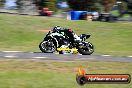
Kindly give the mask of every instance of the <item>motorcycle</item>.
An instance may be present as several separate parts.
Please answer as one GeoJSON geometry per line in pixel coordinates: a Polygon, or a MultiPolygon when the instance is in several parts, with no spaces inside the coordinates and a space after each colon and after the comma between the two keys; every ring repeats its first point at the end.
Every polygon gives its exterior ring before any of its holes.
{"type": "Polygon", "coordinates": [[[63,50],[58,50],[62,48],[62,46],[64,46],[63,49],[65,48],[68,49],[77,49],[78,52],[83,55],[91,55],[94,51],[94,45],[93,47],[92,43],[86,41],[86,39],[88,39],[91,35],[82,34],[79,36],[81,40],[81,42],[72,42],[69,40],[70,38],[62,33],[61,35],[61,33],[55,34],[57,33],[52,33],[50,30],[46,35],[46,36],[43,40],[39,45],[40,50],[45,53],[53,53],[57,51],[58,52],[60,53],[58,54],[63,54],[63,52],[62,52],[63,50]]]}

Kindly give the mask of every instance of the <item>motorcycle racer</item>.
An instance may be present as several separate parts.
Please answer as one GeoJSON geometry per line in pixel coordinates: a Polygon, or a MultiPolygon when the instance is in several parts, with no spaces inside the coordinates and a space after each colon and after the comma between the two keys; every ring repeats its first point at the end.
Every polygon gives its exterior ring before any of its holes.
{"type": "Polygon", "coordinates": [[[56,51],[60,53],[60,54],[64,54],[59,52],[64,51],[62,50],[61,51],[59,50],[58,49],[77,49],[77,51],[81,54],[85,55],[89,55],[93,53],[94,51],[94,47],[91,43],[86,41],[86,39],[87,39],[92,35],[82,34],[79,36],[70,29],[61,27],[59,26],[55,26],[52,30],[47,33],[43,40],[39,45],[40,50],[45,53],[52,53],[56,51]]]}
{"type": "Polygon", "coordinates": [[[53,28],[53,30],[52,29],[53,33],[56,33],[57,32],[57,33],[62,33],[63,35],[67,35],[69,37],[69,39],[71,42],[80,42],[81,40],[80,37],[77,34],[72,31],[72,29],[64,28],[60,26],[56,26],[53,28]],[[63,33],[64,33],[64,34],[63,33]]]}

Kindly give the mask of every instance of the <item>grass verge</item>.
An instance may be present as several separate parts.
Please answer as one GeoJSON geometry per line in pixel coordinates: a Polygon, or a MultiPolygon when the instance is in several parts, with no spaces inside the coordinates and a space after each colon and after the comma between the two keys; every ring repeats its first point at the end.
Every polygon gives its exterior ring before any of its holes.
{"type": "Polygon", "coordinates": [[[77,84],[75,79],[77,71],[77,69],[81,64],[87,71],[87,73],[92,74],[92,73],[96,74],[128,74],[132,75],[131,68],[132,70],[132,63],[118,62],[101,62],[83,61],[78,61],[74,62],[70,61],[41,61],[43,62],[37,61],[33,61],[15,60],[0,60],[0,88],[130,88],[132,87],[132,83],[128,84],[120,84],[122,86],[119,86],[119,84],[89,84],[87,85],[81,86],[77,84]]]}

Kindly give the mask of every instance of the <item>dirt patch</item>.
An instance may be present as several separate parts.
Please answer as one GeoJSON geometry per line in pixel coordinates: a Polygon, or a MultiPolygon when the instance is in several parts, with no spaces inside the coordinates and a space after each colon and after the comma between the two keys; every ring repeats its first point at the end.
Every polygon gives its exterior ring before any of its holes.
{"type": "Polygon", "coordinates": [[[37,30],[37,31],[46,33],[50,31],[49,29],[39,29],[41,30],[37,30]]]}

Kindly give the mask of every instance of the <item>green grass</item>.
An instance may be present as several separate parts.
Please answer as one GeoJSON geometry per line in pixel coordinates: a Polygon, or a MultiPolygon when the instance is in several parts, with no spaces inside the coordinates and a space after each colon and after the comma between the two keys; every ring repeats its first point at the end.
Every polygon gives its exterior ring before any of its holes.
{"type": "Polygon", "coordinates": [[[122,56],[132,55],[132,23],[123,22],[117,23],[113,23],[97,22],[79,21],[72,21],[63,19],[48,17],[27,16],[12,15],[0,14],[0,51],[7,50],[12,50],[29,51],[33,52],[40,51],[38,47],[38,45],[43,38],[43,34],[46,34],[41,32],[39,32],[35,30],[48,29],[52,29],[52,27],[58,25],[66,27],[71,28],[78,34],[86,33],[92,35],[89,41],[92,42],[95,47],[95,53],[93,54],[108,54],[122,56]]]}
{"type": "Polygon", "coordinates": [[[83,61],[78,61],[74,62],[70,61],[42,61],[44,62],[36,61],[32,61],[14,60],[0,60],[0,88],[130,88],[132,87],[132,83],[128,84],[120,84],[120,87],[119,84],[90,84],[82,86],[81,86],[77,84],[75,79],[77,72],[78,67],[81,65],[86,69],[87,73],[92,74],[128,74],[132,75],[131,68],[132,70],[132,63],[114,62],[101,62],[83,61]],[[103,63],[103,67],[102,65],[103,63]]]}
{"type": "MultiPolygon", "coordinates": [[[[121,56],[132,55],[132,44],[131,46],[132,40],[132,24],[130,23],[111,23],[99,22],[77,21],[72,21],[56,18],[45,17],[29,16],[8,15],[4,14],[0,14],[0,51],[7,50],[13,50],[30,51],[34,52],[35,51],[40,51],[38,47],[39,42],[43,39],[43,35],[46,33],[38,32],[37,30],[47,29],[51,29],[54,26],[58,25],[71,28],[78,34],[84,33],[88,33],[92,35],[89,41],[93,43],[95,47],[95,53],[93,54],[108,54],[117,55],[121,56]]],[[[103,73],[104,74],[128,74],[132,75],[132,63],[120,62],[112,62],[80,61],[75,61],[77,62],[71,61],[42,61],[14,60],[2,60],[1,58],[0,63],[0,88],[132,88],[132,84],[119,84],[122,85],[116,84],[90,84],[82,86],[78,85],[75,80],[76,75],[77,71],[77,68],[81,65],[86,69],[89,74],[95,73],[99,74],[103,73]]]]}

